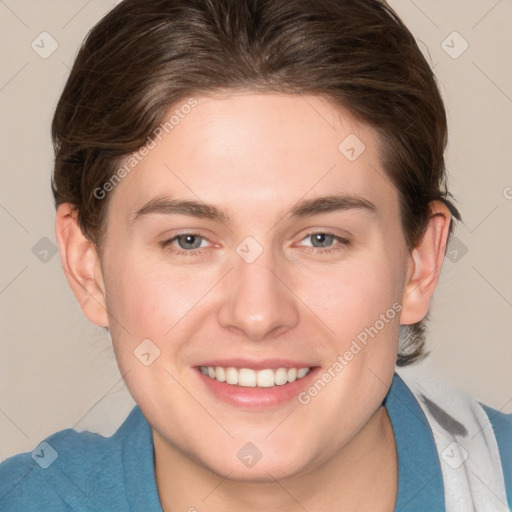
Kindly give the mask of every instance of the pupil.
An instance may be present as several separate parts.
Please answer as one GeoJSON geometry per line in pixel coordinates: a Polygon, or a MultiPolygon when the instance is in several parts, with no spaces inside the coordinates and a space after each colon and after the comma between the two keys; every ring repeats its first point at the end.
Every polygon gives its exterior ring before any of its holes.
{"type": "Polygon", "coordinates": [[[193,248],[191,249],[198,248],[200,245],[200,238],[195,236],[196,235],[181,235],[179,238],[180,246],[182,245],[182,241],[185,244],[189,244],[193,246],[193,247],[187,246],[189,247],[181,247],[184,248],[193,248]],[[196,243],[193,242],[195,241],[196,243]]]}
{"type": "Polygon", "coordinates": [[[321,234],[316,234],[313,238],[313,240],[319,242],[323,248],[326,241],[328,245],[332,238],[332,235],[328,235],[320,233],[321,234]]]}

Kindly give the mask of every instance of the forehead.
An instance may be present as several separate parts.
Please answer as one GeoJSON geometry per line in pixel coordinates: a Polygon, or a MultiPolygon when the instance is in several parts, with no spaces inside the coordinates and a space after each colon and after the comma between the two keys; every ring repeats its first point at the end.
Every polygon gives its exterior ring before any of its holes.
{"type": "Polygon", "coordinates": [[[277,212],[301,198],[337,193],[358,194],[383,207],[387,197],[397,194],[381,166],[379,141],[376,132],[368,126],[356,121],[346,109],[325,98],[317,96],[243,92],[231,93],[221,94],[186,98],[170,107],[164,118],[154,145],[119,185],[114,195],[123,195],[123,203],[136,206],[162,195],[198,200],[211,204],[222,204],[230,216],[236,211],[245,211],[249,215],[257,211],[261,216],[272,211],[277,212]],[[195,105],[191,109],[183,105],[195,105]]]}

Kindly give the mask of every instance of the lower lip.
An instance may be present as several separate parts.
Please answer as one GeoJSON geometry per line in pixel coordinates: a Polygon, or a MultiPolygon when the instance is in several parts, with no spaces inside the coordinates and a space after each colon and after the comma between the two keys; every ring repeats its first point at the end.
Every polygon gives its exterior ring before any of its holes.
{"type": "Polygon", "coordinates": [[[223,383],[202,374],[198,367],[196,369],[199,377],[205,385],[209,392],[219,399],[231,405],[239,408],[262,409],[273,408],[281,406],[293,399],[297,399],[298,395],[308,387],[320,369],[319,367],[313,367],[306,376],[291,383],[269,387],[247,387],[223,383]]]}

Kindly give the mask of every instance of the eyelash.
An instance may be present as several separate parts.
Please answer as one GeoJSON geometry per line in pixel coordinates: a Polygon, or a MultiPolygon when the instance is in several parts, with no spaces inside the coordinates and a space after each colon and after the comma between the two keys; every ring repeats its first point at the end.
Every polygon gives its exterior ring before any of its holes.
{"type": "MultiPolygon", "coordinates": [[[[301,241],[311,236],[320,234],[322,235],[331,236],[344,247],[349,247],[351,244],[350,240],[333,234],[328,232],[318,231],[312,231],[304,235],[301,241]]],[[[159,244],[165,249],[169,249],[172,243],[181,236],[189,235],[200,238],[207,241],[208,239],[196,233],[186,232],[177,235],[170,239],[162,242],[159,244]]],[[[195,249],[187,251],[174,249],[169,251],[170,252],[177,256],[192,257],[199,256],[203,249],[195,249]]],[[[323,248],[308,247],[306,252],[317,254],[329,254],[343,249],[341,248],[334,249],[330,248],[321,249],[323,248]]]]}

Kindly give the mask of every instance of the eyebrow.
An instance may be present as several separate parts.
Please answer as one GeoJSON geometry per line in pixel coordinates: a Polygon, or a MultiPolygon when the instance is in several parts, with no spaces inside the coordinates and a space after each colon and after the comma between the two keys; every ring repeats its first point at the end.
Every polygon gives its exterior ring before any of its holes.
{"type": "MultiPolygon", "coordinates": [[[[178,214],[214,220],[227,224],[231,219],[230,215],[213,205],[193,200],[180,200],[167,197],[158,197],[151,200],[139,209],[133,217],[132,223],[150,214],[157,214],[174,215],[178,214]]],[[[295,204],[289,211],[284,213],[284,217],[300,218],[339,211],[359,209],[373,213],[377,212],[376,206],[369,200],[354,194],[345,194],[341,195],[329,195],[307,200],[302,200],[295,204]]]]}

